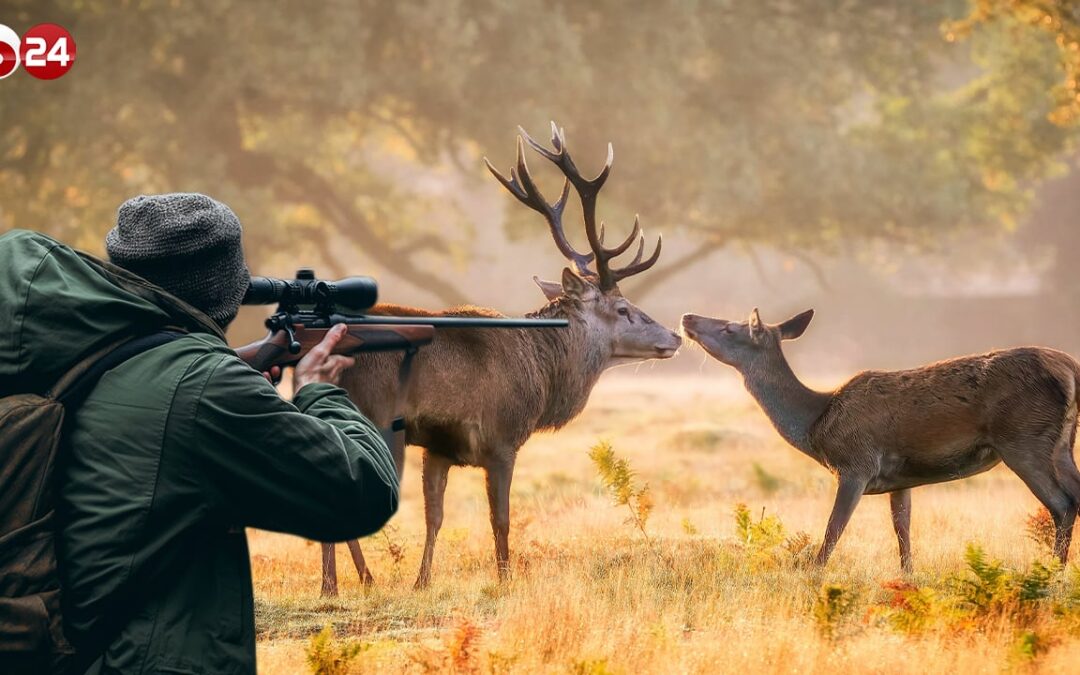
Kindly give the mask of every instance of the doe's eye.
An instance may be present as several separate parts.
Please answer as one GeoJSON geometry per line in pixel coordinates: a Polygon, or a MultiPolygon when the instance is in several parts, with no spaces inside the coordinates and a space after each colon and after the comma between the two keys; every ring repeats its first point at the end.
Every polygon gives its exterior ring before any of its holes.
{"type": "Polygon", "coordinates": [[[628,316],[629,312],[628,308],[624,307],[620,307],[617,309],[617,313],[621,316],[628,316]]]}

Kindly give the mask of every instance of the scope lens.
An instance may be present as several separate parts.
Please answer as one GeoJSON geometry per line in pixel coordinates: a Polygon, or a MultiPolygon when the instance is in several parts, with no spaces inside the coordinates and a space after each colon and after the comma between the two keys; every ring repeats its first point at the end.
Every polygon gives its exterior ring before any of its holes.
{"type": "Polygon", "coordinates": [[[249,284],[242,301],[242,304],[249,305],[254,305],[271,304],[280,301],[282,292],[286,284],[282,280],[266,277],[256,276],[251,278],[249,284]]]}
{"type": "Polygon", "coordinates": [[[355,276],[328,283],[327,285],[332,302],[342,307],[356,311],[360,311],[368,309],[377,303],[378,295],[378,289],[375,279],[365,276],[355,276]]]}

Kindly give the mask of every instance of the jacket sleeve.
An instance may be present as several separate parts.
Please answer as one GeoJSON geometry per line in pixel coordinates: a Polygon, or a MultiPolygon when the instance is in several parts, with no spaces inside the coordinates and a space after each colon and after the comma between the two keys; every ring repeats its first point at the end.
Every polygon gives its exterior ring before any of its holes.
{"type": "Polygon", "coordinates": [[[352,403],[343,389],[329,384],[309,384],[296,393],[293,404],[281,399],[276,390],[259,374],[237,358],[226,355],[213,368],[202,389],[195,414],[196,441],[189,450],[197,453],[213,502],[233,524],[294,534],[319,541],[340,541],[367,535],[379,530],[395,512],[399,501],[399,485],[392,457],[378,430],[352,403]]]}

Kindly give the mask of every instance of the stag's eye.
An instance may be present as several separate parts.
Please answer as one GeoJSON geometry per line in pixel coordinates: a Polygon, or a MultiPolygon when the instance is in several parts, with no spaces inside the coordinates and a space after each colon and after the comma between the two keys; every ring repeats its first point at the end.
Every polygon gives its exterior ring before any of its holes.
{"type": "Polygon", "coordinates": [[[628,308],[624,307],[620,307],[618,308],[617,309],[617,313],[621,316],[627,317],[629,316],[629,312],[628,308]]]}
{"type": "Polygon", "coordinates": [[[734,325],[730,323],[727,323],[724,328],[724,332],[729,333],[733,333],[735,332],[734,325]]]}

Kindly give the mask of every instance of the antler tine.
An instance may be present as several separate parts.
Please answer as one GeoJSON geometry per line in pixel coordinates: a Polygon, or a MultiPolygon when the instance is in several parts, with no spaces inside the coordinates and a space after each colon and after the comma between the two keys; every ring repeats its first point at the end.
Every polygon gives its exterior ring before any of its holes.
{"type": "Polygon", "coordinates": [[[649,269],[658,261],[662,248],[662,235],[658,236],[657,244],[652,255],[644,261],[640,261],[644,246],[644,236],[642,235],[639,245],[639,249],[635,258],[629,265],[620,269],[612,271],[611,274],[616,282],[649,269]]]}
{"type": "Polygon", "coordinates": [[[513,196],[526,205],[544,216],[557,247],[566,258],[574,263],[580,273],[591,274],[587,266],[594,258],[593,254],[581,254],[572,247],[566,238],[562,223],[562,215],[568,200],[570,185],[569,179],[565,180],[559,199],[554,204],[547,202],[532,177],[526,162],[522,137],[517,138],[517,150],[516,165],[510,169],[510,179],[503,175],[484,157],[488,169],[495,177],[513,196]]]}
{"type": "MultiPolygon", "coordinates": [[[[639,217],[635,215],[633,230],[623,243],[611,249],[605,249],[609,259],[619,255],[626,251],[639,237],[642,237],[639,217]]],[[[603,224],[601,224],[601,230],[600,243],[603,243],[603,224]]]]}
{"type": "Polygon", "coordinates": [[[564,156],[568,155],[565,150],[565,145],[560,142],[560,138],[553,124],[553,130],[552,143],[555,148],[554,152],[550,150],[530,136],[526,130],[520,126],[518,127],[519,137],[524,139],[537,153],[543,156],[557,165],[561,165],[564,156]]]}
{"type": "Polygon", "coordinates": [[[645,242],[643,234],[638,240],[638,248],[636,252],[634,257],[628,265],[634,265],[640,262],[643,254],[645,242]]]}
{"type": "Polygon", "coordinates": [[[526,204],[528,198],[517,181],[512,167],[511,172],[511,177],[508,178],[498,171],[486,156],[483,159],[490,173],[516,198],[526,204]]]}
{"type": "Polygon", "coordinates": [[[530,136],[524,128],[519,126],[519,133],[536,152],[555,164],[574,185],[578,191],[588,190],[594,193],[599,191],[609,175],[613,162],[613,145],[608,143],[608,152],[605,165],[597,176],[591,179],[584,178],[573,161],[567,148],[565,131],[552,122],[552,141],[555,151],[550,150],[530,136]]]}

